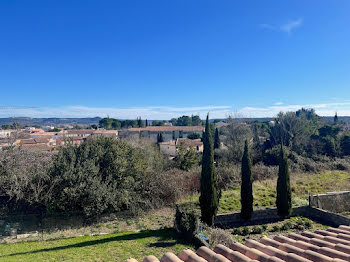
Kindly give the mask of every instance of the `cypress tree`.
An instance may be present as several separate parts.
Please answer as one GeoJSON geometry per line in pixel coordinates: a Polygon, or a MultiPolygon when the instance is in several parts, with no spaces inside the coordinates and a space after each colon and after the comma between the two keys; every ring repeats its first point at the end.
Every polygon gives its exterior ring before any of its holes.
{"type": "Polygon", "coordinates": [[[338,124],[338,118],[337,113],[336,111],[334,118],[334,124],[338,124]]]}
{"type": "Polygon", "coordinates": [[[146,118],[145,123],[146,128],[148,125],[148,120],[146,118]]]}
{"type": "Polygon", "coordinates": [[[253,196],[252,185],[253,181],[252,178],[251,165],[252,165],[248,150],[248,143],[246,139],[245,143],[244,152],[242,159],[241,174],[241,216],[244,220],[248,220],[251,218],[253,210],[253,196]]]}
{"type": "Polygon", "coordinates": [[[157,143],[165,142],[164,141],[164,139],[162,133],[161,132],[157,134],[157,143]]]}
{"type": "Polygon", "coordinates": [[[201,211],[201,215],[202,221],[210,226],[213,224],[215,216],[217,212],[219,203],[219,195],[217,191],[217,179],[214,170],[214,155],[213,140],[210,129],[209,120],[209,115],[208,113],[206,121],[205,131],[203,135],[203,145],[204,147],[202,161],[202,168],[200,182],[200,199],[199,197],[201,211]]]}
{"type": "Polygon", "coordinates": [[[216,149],[220,148],[220,143],[221,145],[219,134],[218,128],[215,129],[214,145],[214,149],[216,149]]]}
{"type": "Polygon", "coordinates": [[[281,145],[279,161],[279,170],[277,184],[277,193],[276,204],[278,212],[278,214],[282,217],[290,216],[292,208],[291,195],[290,178],[287,160],[287,158],[285,154],[283,146],[281,145]]]}

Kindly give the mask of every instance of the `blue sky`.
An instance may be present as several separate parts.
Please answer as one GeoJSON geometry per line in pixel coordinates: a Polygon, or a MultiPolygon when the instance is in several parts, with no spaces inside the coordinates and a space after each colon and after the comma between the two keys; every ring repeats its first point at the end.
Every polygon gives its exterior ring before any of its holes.
{"type": "Polygon", "coordinates": [[[167,119],[184,114],[199,114],[203,116],[209,111],[212,117],[225,117],[231,114],[249,117],[273,116],[280,111],[295,110],[302,106],[314,107],[320,115],[350,115],[350,15],[350,0],[241,1],[225,0],[168,0],[111,0],[85,1],[67,0],[0,0],[0,116],[63,117],[106,116],[125,118],[167,119]]]}

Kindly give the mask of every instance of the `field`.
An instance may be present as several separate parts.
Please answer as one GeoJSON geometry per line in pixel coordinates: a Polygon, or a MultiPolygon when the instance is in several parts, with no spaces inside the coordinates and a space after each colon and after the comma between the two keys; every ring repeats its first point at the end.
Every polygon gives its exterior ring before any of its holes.
{"type": "Polygon", "coordinates": [[[56,240],[44,241],[26,242],[7,244],[0,244],[0,261],[123,261],[128,258],[132,257],[142,261],[143,257],[149,254],[160,256],[168,251],[172,251],[176,253],[191,246],[184,243],[176,237],[175,232],[171,229],[161,229],[159,230],[151,230],[136,232],[117,233],[103,236],[87,236],[56,240]]]}
{"type": "MultiPolygon", "coordinates": [[[[291,174],[292,200],[294,206],[308,205],[308,195],[311,194],[325,193],[331,191],[349,190],[350,186],[350,173],[339,171],[326,171],[316,174],[291,174]]],[[[254,207],[258,209],[268,207],[275,207],[276,191],[276,184],[277,178],[261,181],[253,182],[254,207]]],[[[241,207],[240,200],[240,187],[238,186],[224,191],[223,190],[218,213],[221,214],[235,212],[239,211],[241,207]]],[[[183,202],[191,202],[198,201],[198,195],[194,195],[183,200],[183,202]]]]}

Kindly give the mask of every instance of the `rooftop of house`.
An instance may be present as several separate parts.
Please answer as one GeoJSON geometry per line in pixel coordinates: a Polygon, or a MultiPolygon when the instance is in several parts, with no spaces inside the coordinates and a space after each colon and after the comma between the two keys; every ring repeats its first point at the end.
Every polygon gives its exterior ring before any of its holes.
{"type": "Polygon", "coordinates": [[[73,130],[67,130],[63,132],[66,134],[81,134],[83,135],[88,134],[93,134],[95,130],[93,129],[77,129],[73,130]]]}
{"type": "Polygon", "coordinates": [[[52,148],[46,144],[24,144],[20,146],[22,147],[22,148],[26,150],[35,152],[50,151],[52,150],[52,148]]]}
{"type": "MultiPolygon", "coordinates": [[[[164,254],[160,260],[154,256],[148,256],[144,258],[143,262],[217,262],[244,261],[257,262],[261,261],[268,262],[318,262],[335,261],[339,262],[350,261],[350,226],[341,226],[338,228],[329,228],[326,230],[318,230],[313,233],[309,232],[293,233],[286,235],[277,235],[270,238],[266,237],[262,237],[260,241],[249,239],[243,244],[237,242],[232,244],[227,247],[223,245],[219,244],[212,250],[205,246],[200,247],[196,252],[189,249],[183,251],[177,255],[169,252],[164,254]]],[[[134,259],[129,259],[124,262],[138,262],[134,259]]]]}
{"type": "Polygon", "coordinates": [[[204,127],[202,126],[147,126],[149,127],[137,128],[132,128],[128,129],[128,131],[137,132],[145,131],[156,132],[169,132],[176,131],[195,132],[200,132],[204,131],[204,127]]]}

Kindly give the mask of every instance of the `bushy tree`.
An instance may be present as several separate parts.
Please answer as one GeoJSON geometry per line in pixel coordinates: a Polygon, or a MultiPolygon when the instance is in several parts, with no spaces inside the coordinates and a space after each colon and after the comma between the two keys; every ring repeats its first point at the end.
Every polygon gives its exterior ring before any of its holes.
{"type": "Polygon", "coordinates": [[[251,167],[252,165],[248,149],[248,143],[249,142],[245,141],[244,153],[242,158],[241,175],[241,217],[246,220],[250,219],[253,211],[253,194],[252,185],[253,183],[251,167]]]}
{"type": "Polygon", "coordinates": [[[275,124],[269,129],[270,139],[273,147],[274,146],[282,144],[290,148],[294,151],[298,153],[303,153],[309,140],[310,140],[310,136],[317,133],[320,124],[318,119],[320,118],[315,114],[313,110],[301,109],[300,111],[294,112],[279,113],[275,120],[275,124]]]}
{"type": "Polygon", "coordinates": [[[86,216],[92,216],[111,211],[130,210],[136,210],[148,205],[149,200],[145,195],[149,189],[145,188],[145,180],[147,176],[148,165],[143,151],[135,148],[123,141],[119,141],[101,136],[81,144],[80,146],[68,145],[60,149],[53,161],[53,166],[50,172],[50,176],[55,182],[52,201],[50,203],[50,207],[53,211],[69,213],[74,212],[81,212],[86,216]]]}
{"type": "Polygon", "coordinates": [[[193,132],[187,135],[188,140],[189,139],[193,139],[191,140],[198,139],[202,136],[200,134],[193,132]]]}
{"type": "Polygon", "coordinates": [[[222,140],[223,144],[227,147],[227,150],[224,150],[224,155],[220,156],[227,161],[233,161],[239,164],[243,156],[244,146],[244,141],[246,140],[250,141],[252,138],[252,131],[249,125],[245,123],[236,122],[231,120],[229,125],[221,128],[222,132],[222,140]]]}
{"type": "Polygon", "coordinates": [[[219,203],[219,194],[217,184],[217,179],[214,170],[214,157],[213,140],[210,128],[209,117],[209,113],[207,116],[205,130],[203,137],[203,142],[204,148],[202,160],[202,169],[200,183],[200,198],[199,198],[201,210],[201,217],[203,222],[209,225],[212,225],[214,221],[214,218],[217,212],[219,203]]]}
{"type": "Polygon", "coordinates": [[[292,208],[291,194],[290,179],[288,164],[286,155],[285,154],[283,146],[281,144],[280,153],[279,166],[279,170],[277,184],[277,193],[276,204],[278,212],[279,215],[283,217],[289,216],[291,214],[292,208]]]}
{"type": "Polygon", "coordinates": [[[184,116],[186,115],[179,117],[176,122],[176,126],[192,126],[192,118],[191,118],[188,116],[184,116]]]}
{"type": "Polygon", "coordinates": [[[164,121],[153,120],[152,122],[152,126],[164,126],[166,122],[167,121],[162,120],[164,121]]]}
{"type": "Polygon", "coordinates": [[[0,203],[0,214],[4,207],[11,212],[23,212],[28,213],[45,212],[47,204],[52,198],[52,191],[55,185],[49,176],[48,171],[51,165],[51,153],[45,153],[33,152],[19,148],[11,147],[5,150],[0,150],[0,195],[2,196],[1,200],[8,199],[4,202],[0,203]]]}
{"type": "Polygon", "coordinates": [[[200,115],[192,115],[191,117],[191,121],[193,126],[200,126],[202,125],[202,121],[199,116],[200,115]]]}
{"type": "Polygon", "coordinates": [[[194,148],[192,147],[191,147],[187,150],[185,145],[184,142],[181,142],[180,145],[179,150],[178,148],[176,159],[175,157],[175,162],[177,167],[182,170],[188,171],[193,167],[199,163],[199,157],[194,148]]]}

